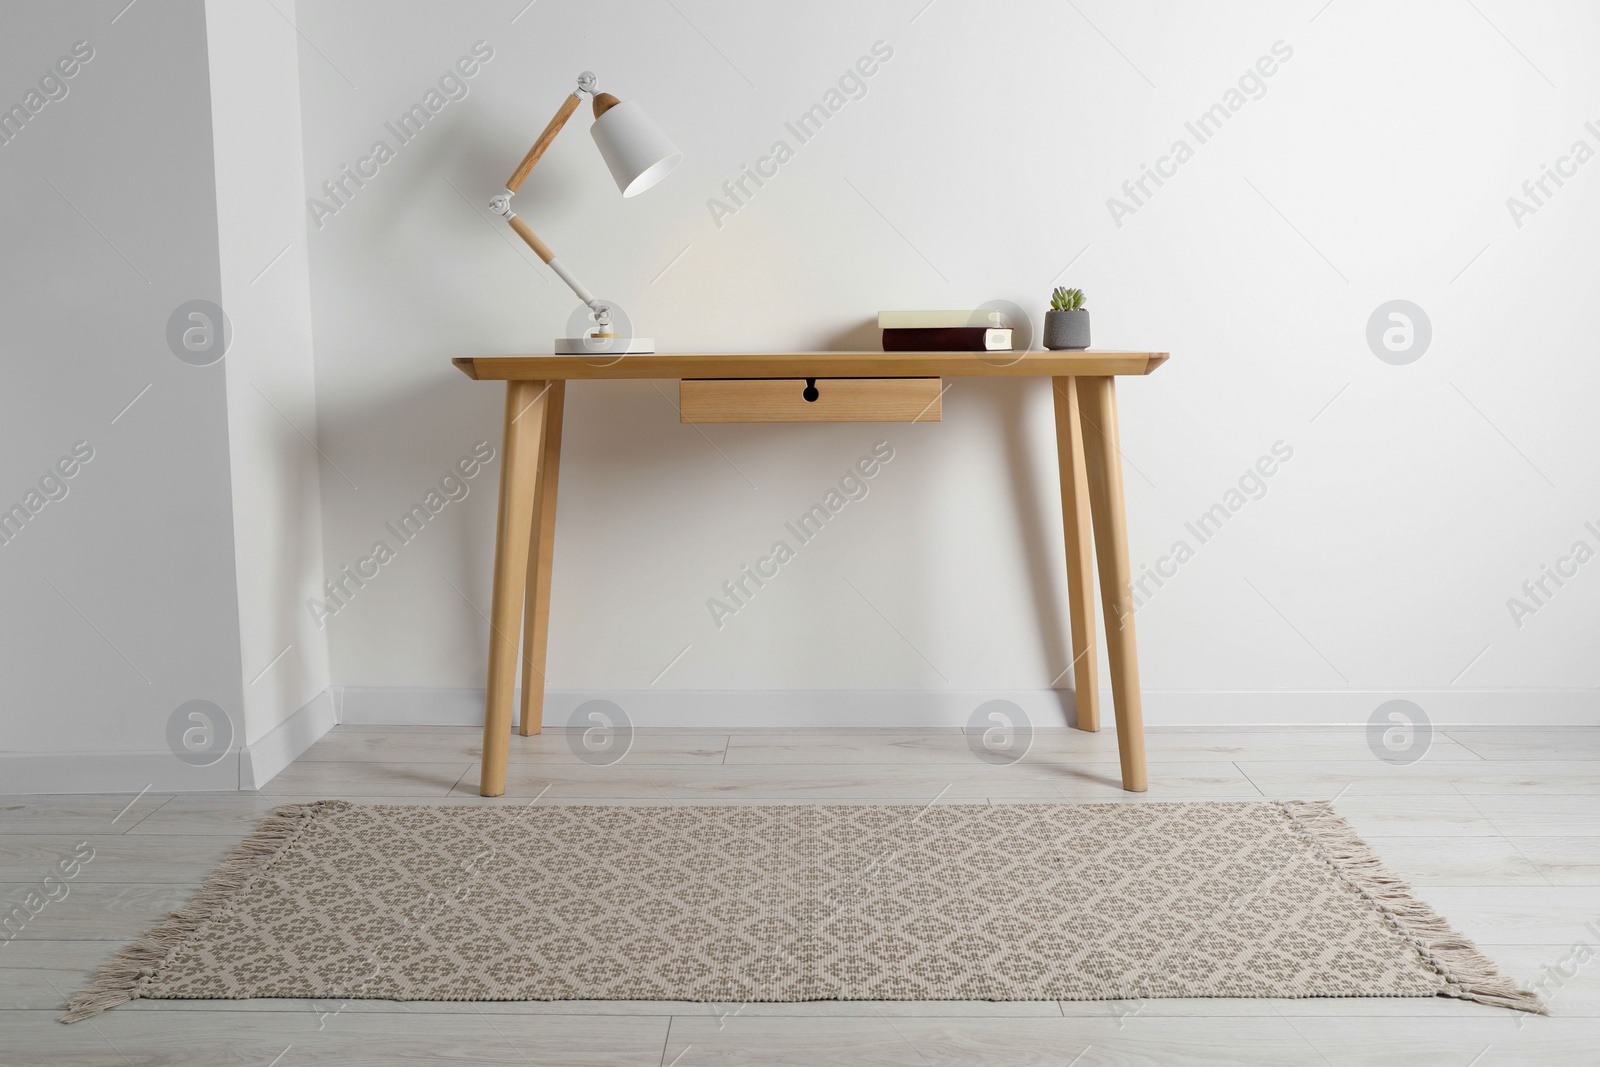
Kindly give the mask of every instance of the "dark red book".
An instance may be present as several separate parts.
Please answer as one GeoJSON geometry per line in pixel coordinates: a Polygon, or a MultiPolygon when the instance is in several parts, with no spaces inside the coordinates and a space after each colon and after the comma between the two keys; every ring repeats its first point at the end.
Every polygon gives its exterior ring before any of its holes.
{"type": "Polygon", "coordinates": [[[882,347],[885,352],[943,351],[1003,351],[1012,349],[1012,329],[975,326],[970,327],[918,328],[891,328],[882,330],[882,347]]]}

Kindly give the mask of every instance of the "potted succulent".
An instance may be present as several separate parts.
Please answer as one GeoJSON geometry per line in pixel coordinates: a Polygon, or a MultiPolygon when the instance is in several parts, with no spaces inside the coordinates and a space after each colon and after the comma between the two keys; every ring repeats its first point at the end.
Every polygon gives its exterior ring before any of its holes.
{"type": "Polygon", "coordinates": [[[1056,287],[1052,293],[1050,310],[1046,312],[1043,335],[1044,346],[1051,350],[1074,349],[1086,349],[1090,343],[1090,324],[1089,313],[1084,307],[1084,294],[1081,289],[1056,287]]]}

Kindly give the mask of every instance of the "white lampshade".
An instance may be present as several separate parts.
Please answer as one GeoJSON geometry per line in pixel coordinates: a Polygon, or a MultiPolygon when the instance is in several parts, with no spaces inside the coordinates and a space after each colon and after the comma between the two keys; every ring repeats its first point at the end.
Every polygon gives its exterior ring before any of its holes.
{"type": "Polygon", "coordinates": [[[683,159],[683,154],[645,113],[638,103],[630,100],[612,105],[591,126],[591,134],[624,198],[640,194],[666,176],[683,159]]]}

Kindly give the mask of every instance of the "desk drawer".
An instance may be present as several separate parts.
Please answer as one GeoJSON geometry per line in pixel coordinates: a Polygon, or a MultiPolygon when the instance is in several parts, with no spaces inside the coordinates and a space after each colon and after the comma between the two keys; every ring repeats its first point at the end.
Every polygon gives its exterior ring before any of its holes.
{"type": "Polygon", "coordinates": [[[941,420],[941,378],[837,378],[795,379],[685,379],[680,382],[680,422],[687,423],[841,422],[929,422],[941,420]],[[813,399],[807,400],[808,387],[814,387],[813,399]]]}

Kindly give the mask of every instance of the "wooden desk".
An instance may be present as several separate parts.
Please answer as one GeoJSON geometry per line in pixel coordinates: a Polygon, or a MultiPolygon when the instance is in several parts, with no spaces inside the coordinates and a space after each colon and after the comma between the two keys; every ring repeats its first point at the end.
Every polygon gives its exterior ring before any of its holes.
{"type": "Polygon", "coordinates": [[[565,384],[567,380],[675,378],[695,382],[698,410],[723,413],[715,421],[938,421],[938,378],[969,377],[1052,377],[1062,492],[1077,728],[1096,732],[1100,719],[1092,570],[1097,557],[1124,790],[1145,791],[1147,783],[1113,376],[1149,374],[1168,358],[1165,352],[1084,351],[1049,352],[827,352],[473,357],[453,361],[469,378],[507,382],[480,793],[491,797],[504,793],[519,640],[524,671],[519,729],[523,736],[540,732],[549,623],[549,594],[565,384]],[[933,379],[932,404],[906,403],[908,383],[885,379],[933,379]],[[833,390],[827,379],[876,379],[833,390]],[[813,383],[828,396],[795,397],[813,383]],[[794,389],[772,389],[773,379],[791,379],[794,389]]]}

